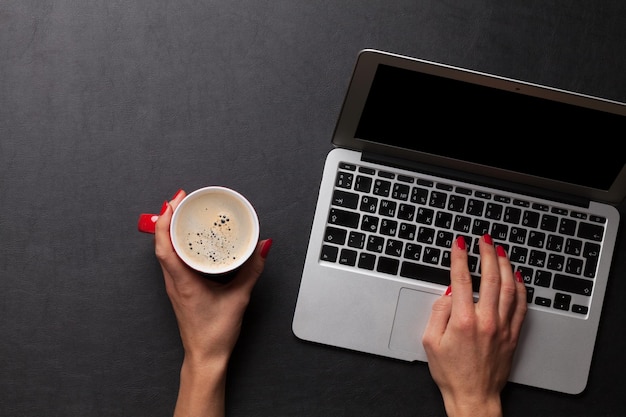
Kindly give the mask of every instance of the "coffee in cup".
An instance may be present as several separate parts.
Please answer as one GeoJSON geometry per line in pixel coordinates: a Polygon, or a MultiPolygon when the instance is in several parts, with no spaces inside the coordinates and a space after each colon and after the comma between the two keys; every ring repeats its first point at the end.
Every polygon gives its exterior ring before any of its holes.
{"type": "MultiPolygon", "coordinates": [[[[259,221],[255,210],[249,201],[239,193],[226,187],[212,186],[199,189],[187,195],[174,210],[170,226],[170,234],[172,245],[179,258],[192,268],[209,276],[219,277],[237,270],[254,253],[259,237],[259,221]]],[[[142,231],[142,216],[138,228],[142,231]]],[[[149,220],[143,217],[144,224],[149,220]]]]}

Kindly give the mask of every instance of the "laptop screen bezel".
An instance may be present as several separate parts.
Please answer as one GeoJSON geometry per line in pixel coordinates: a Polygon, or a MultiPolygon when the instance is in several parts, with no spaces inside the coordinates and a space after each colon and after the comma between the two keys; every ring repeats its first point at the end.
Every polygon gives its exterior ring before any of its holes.
{"type": "Polygon", "coordinates": [[[495,177],[508,182],[541,189],[551,190],[585,199],[600,201],[616,205],[626,198],[626,165],[621,171],[611,186],[606,190],[587,187],[474,163],[399,147],[385,145],[356,137],[357,128],[379,65],[386,65],[490,87],[497,89],[536,97],[615,114],[626,117],[626,104],[596,97],[470,70],[372,49],[360,51],[333,136],[332,143],[336,146],[373,154],[379,154],[408,161],[460,171],[464,171],[477,176],[495,177]]]}

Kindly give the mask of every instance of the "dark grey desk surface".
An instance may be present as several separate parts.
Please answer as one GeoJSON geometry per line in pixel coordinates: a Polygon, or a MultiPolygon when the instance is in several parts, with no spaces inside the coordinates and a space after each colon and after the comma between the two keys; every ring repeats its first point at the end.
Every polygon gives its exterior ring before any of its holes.
{"type": "MultiPolygon", "coordinates": [[[[259,209],[263,236],[276,239],[264,274],[256,288],[229,373],[227,407],[229,416],[443,416],[440,398],[424,363],[411,364],[300,342],[291,333],[291,322],[323,161],[357,52],[371,47],[626,101],[626,7],[622,0],[583,2],[529,0],[499,1],[430,0],[362,1],[113,1],[11,0],[0,3],[0,394],[0,416],[169,416],[175,402],[181,353],[176,324],[163,287],[150,236],[136,232],[137,214],[156,210],[181,187],[188,190],[211,184],[228,185],[245,193],[259,209]]],[[[624,398],[626,305],[626,235],[620,234],[588,388],[583,394],[573,397],[510,384],[503,393],[507,416],[626,416],[624,398]]],[[[512,146],[505,134],[496,146],[512,146]]]]}

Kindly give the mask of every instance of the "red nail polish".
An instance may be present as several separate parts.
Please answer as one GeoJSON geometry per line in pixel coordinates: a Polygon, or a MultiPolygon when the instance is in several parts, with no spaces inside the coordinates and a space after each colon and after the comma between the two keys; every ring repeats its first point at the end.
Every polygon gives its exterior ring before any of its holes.
{"type": "Polygon", "coordinates": [[[178,196],[183,190],[181,189],[180,188],[172,198],[171,200],[173,200],[177,198],[175,197],[179,197],[178,196]]]}
{"type": "Polygon", "coordinates": [[[451,287],[452,286],[448,286],[444,294],[444,295],[448,296],[451,295],[452,290],[451,287]]]}
{"type": "Polygon", "coordinates": [[[266,240],[261,249],[260,256],[264,259],[267,257],[273,243],[273,240],[271,239],[267,239],[269,240],[266,240]]]}
{"type": "Polygon", "coordinates": [[[517,272],[516,270],[514,275],[517,281],[518,282],[522,283],[523,282],[523,278],[520,271],[518,270],[517,272]]]}
{"type": "Polygon", "coordinates": [[[164,214],[167,209],[168,205],[168,203],[166,200],[163,204],[159,215],[160,215],[164,214]]]}
{"type": "Polygon", "coordinates": [[[459,249],[464,250],[466,249],[466,244],[463,236],[458,236],[456,242],[459,249]]]}
{"type": "Polygon", "coordinates": [[[500,245],[496,247],[496,251],[498,256],[503,257],[507,257],[505,249],[501,246],[500,245]]]}
{"type": "Polygon", "coordinates": [[[493,241],[490,235],[489,234],[485,234],[484,236],[483,234],[483,238],[485,242],[486,243],[490,245],[494,244],[493,243],[493,241]]]}
{"type": "Polygon", "coordinates": [[[155,232],[155,224],[158,218],[158,215],[144,213],[140,215],[138,223],[138,230],[145,233],[149,233],[154,234],[155,232]]]}

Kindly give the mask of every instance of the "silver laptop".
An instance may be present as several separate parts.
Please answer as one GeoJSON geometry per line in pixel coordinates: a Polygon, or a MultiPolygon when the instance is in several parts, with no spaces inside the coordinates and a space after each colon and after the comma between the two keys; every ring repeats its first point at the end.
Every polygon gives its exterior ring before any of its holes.
{"type": "Polygon", "coordinates": [[[571,394],[580,393],[586,387],[620,218],[616,206],[626,194],[625,154],[614,146],[626,129],[626,104],[375,50],[363,50],[359,54],[332,140],[335,147],[327,156],[292,325],[294,335],[303,340],[409,361],[427,361],[421,342],[433,301],[443,293],[449,283],[449,249],[456,236],[463,235],[469,243],[470,267],[477,292],[481,267],[476,243],[481,235],[490,232],[496,245],[504,245],[515,269],[521,271],[527,287],[529,309],[509,380],[513,382],[571,394]]]}

